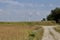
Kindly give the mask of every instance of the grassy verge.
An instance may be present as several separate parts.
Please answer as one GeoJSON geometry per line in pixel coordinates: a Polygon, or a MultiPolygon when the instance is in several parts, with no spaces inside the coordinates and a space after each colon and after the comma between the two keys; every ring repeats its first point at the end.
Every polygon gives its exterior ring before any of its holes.
{"type": "Polygon", "coordinates": [[[60,33],[60,26],[58,26],[54,28],[56,31],[60,33]]]}
{"type": "Polygon", "coordinates": [[[54,39],[55,40],[56,40],[56,39],[53,33],[51,31],[50,33],[54,39]]]}
{"type": "Polygon", "coordinates": [[[29,34],[27,38],[27,40],[41,40],[43,35],[43,28],[41,27],[39,28],[37,28],[31,32],[29,34]]]}

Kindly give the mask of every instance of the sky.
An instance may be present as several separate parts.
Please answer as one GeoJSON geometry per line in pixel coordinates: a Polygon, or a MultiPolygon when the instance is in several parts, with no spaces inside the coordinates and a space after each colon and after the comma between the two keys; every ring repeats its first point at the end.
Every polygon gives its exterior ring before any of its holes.
{"type": "Polygon", "coordinates": [[[47,17],[47,15],[49,15],[52,9],[57,8],[55,7],[60,7],[60,0],[0,0],[0,21],[38,21],[42,20],[42,19],[47,17]]]}

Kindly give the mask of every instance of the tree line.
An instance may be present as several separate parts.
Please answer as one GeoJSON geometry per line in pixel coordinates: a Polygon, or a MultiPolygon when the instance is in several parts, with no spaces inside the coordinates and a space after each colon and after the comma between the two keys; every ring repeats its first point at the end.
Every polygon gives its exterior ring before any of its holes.
{"type": "MultiPolygon", "coordinates": [[[[52,20],[57,22],[55,23],[60,23],[60,8],[56,7],[58,8],[56,8],[50,11],[52,12],[48,15],[46,19],[48,20],[46,21],[52,21],[52,20]]],[[[45,20],[44,17],[43,20],[45,20]]]]}

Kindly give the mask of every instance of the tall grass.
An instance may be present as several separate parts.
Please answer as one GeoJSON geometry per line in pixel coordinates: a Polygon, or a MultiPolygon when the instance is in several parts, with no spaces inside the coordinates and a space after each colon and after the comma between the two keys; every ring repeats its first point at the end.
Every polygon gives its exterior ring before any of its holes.
{"type": "Polygon", "coordinates": [[[44,33],[43,28],[40,27],[39,29],[36,29],[29,33],[29,36],[28,34],[27,40],[41,40],[43,35],[43,31],[44,33]]]}
{"type": "Polygon", "coordinates": [[[60,33],[60,26],[58,26],[54,28],[56,31],[60,33]]]}

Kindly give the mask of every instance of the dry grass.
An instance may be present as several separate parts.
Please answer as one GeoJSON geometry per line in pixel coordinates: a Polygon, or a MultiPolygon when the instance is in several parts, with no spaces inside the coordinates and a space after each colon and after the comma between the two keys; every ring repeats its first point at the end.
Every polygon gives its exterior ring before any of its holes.
{"type": "Polygon", "coordinates": [[[28,37],[27,36],[28,39],[26,40],[41,40],[43,35],[44,30],[43,29],[41,26],[37,26],[32,32],[31,31],[28,37]]]}
{"type": "Polygon", "coordinates": [[[53,25],[51,24],[55,25],[54,21],[53,23],[49,22],[44,23],[46,22],[16,22],[18,23],[14,22],[9,22],[11,23],[7,22],[1,22],[0,25],[0,40],[25,40],[29,37],[28,36],[30,33],[31,32],[35,30],[39,30],[35,33],[35,36],[33,40],[41,40],[43,33],[43,27],[42,29],[40,25],[49,25],[47,24],[53,25]]]}
{"type": "Polygon", "coordinates": [[[10,24],[0,24],[0,40],[25,40],[25,39],[28,35],[28,31],[32,31],[30,30],[34,29],[27,26],[14,25],[10,24]]]}
{"type": "MultiPolygon", "coordinates": [[[[24,26],[24,25],[15,25],[15,24],[0,24],[0,40],[26,40],[28,38],[29,32],[33,31],[33,30],[38,30],[40,28],[36,26],[32,26],[31,27],[27,25],[24,26]]],[[[35,33],[36,37],[34,39],[36,39],[37,40],[39,38],[39,39],[42,38],[40,36],[42,34],[42,29],[39,30],[39,32],[35,33]],[[38,37],[38,38],[37,37],[38,37]],[[37,38],[37,39],[36,38],[37,38]]]]}
{"type": "Polygon", "coordinates": [[[35,40],[42,40],[43,32],[44,32],[43,28],[40,28],[35,35],[36,35],[34,39],[35,40]]]}
{"type": "Polygon", "coordinates": [[[54,28],[54,29],[58,32],[60,33],[60,25],[54,28]]]}

